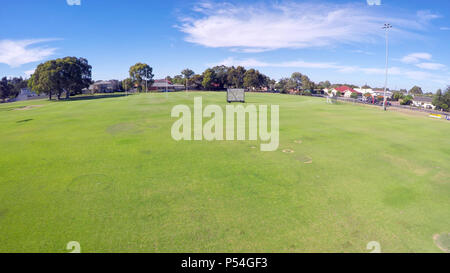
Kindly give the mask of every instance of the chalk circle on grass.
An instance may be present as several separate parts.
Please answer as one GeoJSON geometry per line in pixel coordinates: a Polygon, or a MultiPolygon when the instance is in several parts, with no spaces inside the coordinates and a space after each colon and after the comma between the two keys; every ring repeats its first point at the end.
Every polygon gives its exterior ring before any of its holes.
{"type": "Polygon", "coordinates": [[[433,237],[434,241],[438,248],[447,253],[450,253],[450,233],[445,233],[441,234],[435,234],[433,237]]]}
{"type": "Polygon", "coordinates": [[[84,175],[76,177],[71,182],[68,187],[68,191],[76,193],[92,193],[101,192],[107,190],[111,186],[113,182],[112,178],[106,175],[102,174],[90,174],[88,175],[84,175]]]}
{"type": "Polygon", "coordinates": [[[284,148],[283,153],[287,153],[290,154],[294,153],[294,150],[290,149],[285,149],[284,148]]]}

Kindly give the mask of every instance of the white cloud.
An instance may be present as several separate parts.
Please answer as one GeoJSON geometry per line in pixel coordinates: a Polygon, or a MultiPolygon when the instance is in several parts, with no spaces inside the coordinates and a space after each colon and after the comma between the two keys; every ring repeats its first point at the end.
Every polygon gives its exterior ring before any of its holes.
{"type": "Polygon", "coordinates": [[[30,77],[35,71],[35,69],[30,70],[24,71],[24,74],[28,77],[30,77]]]}
{"type": "Polygon", "coordinates": [[[401,61],[408,64],[417,63],[421,61],[422,60],[430,60],[432,59],[432,55],[428,53],[412,53],[402,58],[401,61]]]}
{"type": "MultiPolygon", "coordinates": [[[[315,69],[330,69],[340,73],[363,73],[369,75],[385,75],[385,68],[352,66],[346,65],[341,65],[336,63],[320,62],[308,62],[301,60],[285,62],[264,62],[254,59],[236,59],[230,57],[218,63],[213,64],[209,64],[209,66],[219,65],[234,66],[243,66],[247,68],[253,67],[254,68],[270,67],[281,68],[292,68],[315,69]]],[[[450,77],[445,75],[438,75],[435,73],[431,73],[424,71],[405,69],[398,67],[389,67],[389,76],[398,76],[407,78],[411,80],[418,80],[416,81],[429,80],[441,84],[448,84],[450,77]]]]}
{"type": "Polygon", "coordinates": [[[367,4],[371,6],[375,6],[373,5],[380,6],[381,4],[381,0],[367,0],[367,4]]]}
{"type": "Polygon", "coordinates": [[[337,4],[316,4],[284,2],[270,5],[253,3],[237,4],[207,2],[194,7],[192,16],[180,18],[182,24],[176,27],[186,34],[185,40],[192,43],[213,48],[227,48],[233,51],[251,53],[287,48],[300,48],[328,46],[357,43],[376,43],[384,38],[381,26],[388,21],[395,26],[396,37],[403,35],[415,35],[410,30],[423,30],[427,20],[431,20],[433,16],[426,12],[412,15],[406,18],[400,14],[390,17],[380,15],[377,10],[369,9],[364,5],[354,4],[341,5],[337,4]]]}
{"type": "Polygon", "coordinates": [[[24,64],[29,63],[40,61],[54,54],[55,54],[56,48],[38,47],[30,47],[33,45],[54,40],[56,39],[32,39],[30,40],[0,40],[0,63],[5,63],[12,67],[18,67],[24,64]]]}
{"type": "Polygon", "coordinates": [[[449,31],[450,29],[450,27],[441,27],[440,30],[445,31],[449,31]]]}
{"type": "Polygon", "coordinates": [[[440,70],[445,68],[446,66],[442,64],[438,63],[432,63],[428,62],[426,63],[422,63],[416,64],[416,66],[423,69],[434,70],[440,70]]]}
{"type": "Polygon", "coordinates": [[[248,58],[250,59],[244,59],[240,60],[230,57],[218,63],[214,64],[210,64],[210,66],[218,65],[233,66],[241,66],[249,68],[250,67],[272,67],[291,68],[289,67],[296,68],[305,68],[336,69],[340,69],[345,68],[334,63],[316,62],[306,62],[301,60],[285,62],[275,63],[262,62],[254,59],[248,58]]]}
{"type": "Polygon", "coordinates": [[[66,0],[67,4],[71,6],[75,5],[80,6],[81,4],[81,0],[66,0]]]}
{"type": "Polygon", "coordinates": [[[417,17],[418,17],[420,21],[425,22],[440,18],[443,16],[430,12],[432,11],[426,10],[421,10],[417,12],[417,17]]]}

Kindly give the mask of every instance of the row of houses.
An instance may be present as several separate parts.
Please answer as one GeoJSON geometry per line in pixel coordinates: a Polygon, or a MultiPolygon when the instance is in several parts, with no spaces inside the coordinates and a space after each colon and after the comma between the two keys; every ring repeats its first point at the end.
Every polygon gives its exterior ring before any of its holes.
{"type": "MultiPolygon", "coordinates": [[[[112,93],[121,90],[120,82],[117,80],[111,80],[107,81],[98,81],[89,86],[89,88],[84,91],[91,93],[112,93]]],[[[149,86],[149,90],[154,91],[177,91],[184,90],[186,86],[179,84],[173,84],[169,81],[165,79],[158,79],[160,80],[155,80],[151,86],[149,86]]]]}
{"type": "MultiPolygon", "coordinates": [[[[339,92],[342,97],[350,98],[353,94],[357,94],[358,97],[362,97],[363,95],[370,94],[372,98],[383,97],[384,99],[384,89],[374,89],[368,88],[370,89],[356,88],[354,89],[348,86],[340,86],[340,87],[329,89],[324,89],[324,93],[329,96],[335,96],[339,92]]],[[[437,108],[433,104],[433,98],[424,96],[414,96],[412,103],[413,106],[422,108],[427,109],[435,110],[437,108]]],[[[393,92],[388,90],[386,92],[386,96],[389,100],[393,96],[393,92]]]]}
{"type": "MultiPolygon", "coordinates": [[[[348,98],[349,98],[353,95],[351,94],[357,94],[359,98],[366,94],[370,94],[372,97],[376,97],[380,96],[384,97],[384,89],[373,89],[371,88],[367,89],[359,88],[355,88],[355,89],[348,86],[340,86],[340,87],[328,89],[328,88],[324,89],[324,93],[327,95],[331,96],[335,96],[339,92],[341,96],[348,98]]],[[[387,89],[386,94],[388,98],[392,97],[393,93],[387,89]]]]}

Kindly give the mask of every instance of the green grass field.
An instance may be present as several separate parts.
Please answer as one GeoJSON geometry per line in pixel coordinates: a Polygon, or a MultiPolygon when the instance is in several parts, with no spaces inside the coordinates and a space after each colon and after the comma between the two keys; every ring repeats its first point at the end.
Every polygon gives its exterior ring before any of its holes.
{"type": "Polygon", "coordinates": [[[379,241],[383,252],[443,252],[434,244],[433,235],[450,233],[450,123],[362,106],[347,104],[328,105],[320,98],[266,94],[248,94],[247,103],[280,105],[280,146],[277,152],[262,152],[251,147],[260,143],[248,141],[238,142],[176,142],[171,138],[170,129],[176,119],[170,117],[171,108],[178,103],[192,105],[194,96],[203,96],[203,104],[217,104],[225,106],[225,93],[193,93],[149,94],[56,102],[42,100],[0,105],[0,252],[67,252],[66,245],[69,241],[79,241],[83,252],[368,252],[366,246],[369,241],[379,241]],[[28,105],[41,105],[39,107],[16,109],[28,105]],[[283,153],[282,149],[293,149],[294,153],[283,153]]]}

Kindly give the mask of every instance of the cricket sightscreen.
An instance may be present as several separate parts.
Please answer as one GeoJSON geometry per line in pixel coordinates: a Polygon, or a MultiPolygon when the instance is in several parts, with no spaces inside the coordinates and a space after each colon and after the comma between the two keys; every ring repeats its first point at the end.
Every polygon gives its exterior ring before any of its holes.
{"type": "Polygon", "coordinates": [[[227,92],[227,101],[228,103],[235,102],[240,102],[244,103],[245,101],[245,89],[228,89],[227,92]]]}

